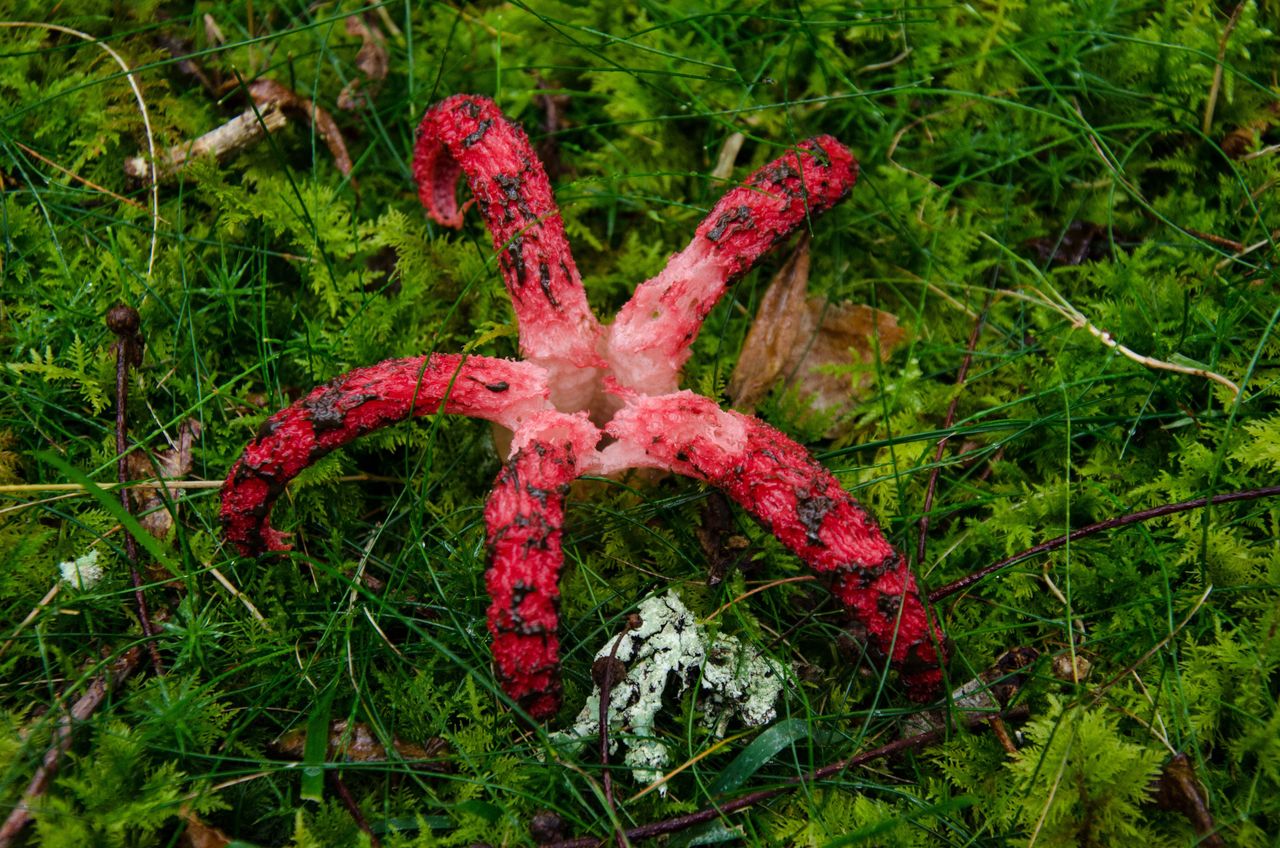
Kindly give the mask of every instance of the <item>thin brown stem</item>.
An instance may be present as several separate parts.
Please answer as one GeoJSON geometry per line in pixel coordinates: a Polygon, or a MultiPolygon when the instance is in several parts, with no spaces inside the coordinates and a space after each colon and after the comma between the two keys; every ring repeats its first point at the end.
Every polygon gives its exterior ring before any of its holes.
{"type": "MultiPolygon", "coordinates": [[[[116,438],[118,483],[123,484],[129,480],[127,457],[128,449],[127,397],[129,368],[140,363],[142,352],[142,338],[138,330],[140,319],[136,310],[123,304],[117,304],[110,309],[107,316],[107,325],[118,338],[114,346],[116,354],[116,438]]],[[[124,539],[139,621],[145,638],[149,655],[156,673],[164,674],[164,667],[155,638],[156,632],[151,619],[138,566],[139,554],[136,539],[126,528],[124,539]]],[[[132,514],[132,504],[128,489],[122,486],[119,491],[122,508],[132,514]]]]}
{"type": "MultiPolygon", "coordinates": [[[[782,786],[761,790],[688,814],[628,829],[623,833],[631,843],[676,832],[717,819],[792,791],[800,786],[829,778],[848,770],[875,760],[931,745],[945,738],[951,732],[945,726],[925,732],[902,738],[846,759],[835,762],[803,775],[787,779],[782,786]]],[[[971,729],[987,723],[994,719],[1023,719],[1028,713],[1027,707],[1020,706],[998,713],[974,713],[965,717],[961,724],[971,729]]],[[[603,840],[593,837],[584,837],[545,844],[540,848],[595,848],[603,844],[603,840]]]]}
{"type": "Polygon", "coordinates": [[[63,756],[71,746],[75,724],[86,721],[101,703],[109,691],[132,675],[140,663],[141,651],[135,646],[113,661],[106,670],[92,681],[85,692],[59,720],[50,746],[18,803],[0,827],[0,848],[9,848],[31,818],[31,804],[46,792],[63,756]]]}
{"type": "Polygon", "coordinates": [[[354,797],[339,774],[335,771],[330,773],[331,781],[342,803],[360,830],[367,835],[373,848],[380,848],[381,844],[379,839],[374,833],[359,807],[354,797]]]}
{"type": "Polygon", "coordinates": [[[1073,541],[1104,531],[1147,521],[1155,518],[1224,503],[1255,500],[1269,497],[1280,496],[1280,485],[1228,493],[1165,505],[1117,517],[1083,527],[1030,548],[934,590],[929,595],[929,600],[935,603],[951,595],[968,588],[990,575],[1037,555],[1058,549],[1073,541]]]}

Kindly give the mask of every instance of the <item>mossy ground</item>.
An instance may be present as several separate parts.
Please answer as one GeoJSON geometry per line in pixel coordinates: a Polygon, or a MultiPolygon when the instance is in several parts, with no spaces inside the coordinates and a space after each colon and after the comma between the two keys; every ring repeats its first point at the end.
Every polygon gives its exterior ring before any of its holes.
{"type": "MultiPolygon", "coordinates": [[[[15,0],[4,18],[66,25],[104,40],[133,68],[159,147],[198,137],[245,108],[234,81],[271,77],[334,111],[356,166],[344,179],[316,133],[301,119],[223,166],[199,161],[152,197],[122,174],[122,160],[146,149],[143,122],[129,82],[101,46],[31,25],[0,30],[0,485],[0,813],[16,803],[48,745],[59,709],[139,636],[117,515],[93,495],[37,487],[115,478],[113,340],[102,319],[117,299],[140,309],[146,354],[132,378],[128,413],[136,443],[157,452],[192,418],[200,424],[191,478],[218,481],[265,417],[313,385],[363,363],[436,350],[515,355],[513,319],[479,218],[455,234],[426,223],[408,175],[415,123],[429,103],[460,90],[493,96],[544,151],[593,305],[607,317],[686,240],[727,182],[709,176],[729,135],[747,136],[731,181],[807,136],[831,132],[858,153],[863,176],[851,199],[813,225],[813,292],[895,312],[911,340],[881,367],[834,442],[800,398],[775,392],[760,414],[815,450],[911,552],[939,439],[948,435],[920,579],[934,587],[1066,530],[1149,506],[1271,484],[1280,470],[1280,301],[1273,240],[1280,214],[1276,2],[751,3],[611,2],[503,4],[69,3],[55,7],[15,0]],[[335,107],[343,88],[363,74],[346,18],[360,10],[385,37],[389,71],[354,111],[335,107]],[[1132,361],[1065,316],[1063,304],[1137,354],[1222,374],[1242,389],[1132,361]],[[96,550],[107,576],[89,589],[60,586],[59,564],[96,550]],[[234,84],[221,101],[206,92],[163,45],[185,39],[206,75],[234,84]],[[954,384],[976,317],[986,316],[965,387],[954,384]],[[1093,239],[1080,265],[1049,259],[1072,251],[1084,231],[1093,239]],[[557,126],[547,126],[546,96],[556,97],[557,126]]],[[[499,463],[488,429],[472,421],[427,420],[391,429],[322,462],[291,489],[276,521],[297,534],[293,555],[254,563],[219,544],[215,489],[187,489],[146,591],[161,617],[166,676],[138,673],[85,722],[24,839],[39,845],[176,845],[184,808],[253,845],[357,845],[365,840],[323,772],[338,772],[384,845],[533,844],[532,815],[554,810],[572,836],[610,834],[592,750],[546,760],[544,731],[567,724],[590,687],[590,656],[644,596],[673,587],[700,616],[802,567],[739,513],[754,554],[749,568],[709,587],[698,532],[708,494],[687,480],[596,485],[570,506],[563,613],[566,708],[546,729],[523,726],[498,697],[487,661],[481,504],[499,463]],[[398,760],[300,768],[273,746],[282,735],[342,718],[416,744],[447,740],[446,773],[398,760]]],[[[1191,845],[1197,838],[1186,818],[1151,804],[1147,784],[1174,751],[1189,755],[1229,844],[1272,845],[1280,819],[1280,500],[1199,510],[1083,540],[986,581],[941,605],[958,685],[1015,645],[1042,652],[1021,697],[1033,715],[1016,757],[983,732],[790,794],[701,833],[756,844],[1191,845]],[[1052,673],[1057,656],[1087,658],[1092,674],[1075,684],[1052,673]]],[[[684,769],[662,798],[618,778],[618,818],[638,824],[710,805],[721,787],[760,789],[898,735],[913,706],[843,634],[845,625],[817,584],[790,581],[733,604],[715,623],[796,669],[767,757],[748,734],[722,746],[700,729],[688,697],[661,727],[684,769]]],[[[686,374],[686,386],[719,397],[778,254],[736,287],[709,319],[686,374]]]]}

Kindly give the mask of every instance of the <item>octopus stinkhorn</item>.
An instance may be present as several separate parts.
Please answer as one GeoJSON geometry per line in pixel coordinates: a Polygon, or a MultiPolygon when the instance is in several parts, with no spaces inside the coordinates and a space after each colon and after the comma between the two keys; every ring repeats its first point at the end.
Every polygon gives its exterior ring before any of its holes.
{"type": "Polygon", "coordinates": [[[522,130],[485,97],[458,94],[428,109],[419,129],[413,166],[422,202],[431,218],[445,226],[460,227],[466,207],[457,202],[456,183],[464,175],[493,239],[501,273],[517,314],[522,361],[442,354],[388,361],[344,374],[268,419],[231,470],[221,497],[225,534],[245,555],[287,549],[284,535],[269,526],[270,508],[290,479],[325,454],[373,430],[416,416],[445,412],[487,419],[513,431],[511,449],[484,508],[491,564],[486,573],[495,670],[506,692],[534,718],[549,718],[560,706],[557,613],[564,503],[571,481],[584,474],[609,474],[640,466],[666,470],[719,487],[818,572],[830,575],[834,594],[865,627],[871,645],[896,665],[910,697],[925,701],[936,693],[944,660],[942,635],[903,559],[870,516],[803,447],[758,419],[721,408],[709,398],[678,390],[678,377],[703,320],[728,286],[793,231],[846,196],[856,180],[857,164],[849,149],[828,135],[806,140],[727,193],[698,227],[692,241],[655,277],[641,284],[610,326],[600,324],[588,304],[546,173],[522,130]]]}

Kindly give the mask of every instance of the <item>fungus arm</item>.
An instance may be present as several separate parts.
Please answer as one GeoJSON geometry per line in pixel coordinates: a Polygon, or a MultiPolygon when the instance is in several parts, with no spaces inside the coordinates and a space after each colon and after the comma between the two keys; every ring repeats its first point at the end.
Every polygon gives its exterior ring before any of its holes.
{"type": "Polygon", "coordinates": [[[492,236],[501,271],[518,319],[520,347],[526,357],[552,369],[597,367],[600,363],[595,344],[602,330],[588,304],[547,176],[521,127],[508,120],[490,99],[472,95],[455,95],[429,108],[419,127],[413,166],[421,200],[431,218],[444,226],[461,228],[465,207],[458,207],[456,185],[460,173],[466,176],[477,206],[492,236]]]}
{"type": "Polygon", "coordinates": [[[762,255],[814,216],[832,207],[847,195],[856,181],[858,166],[850,150],[829,135],[802,141],[796,149],[754,172],[745,184],[728,192],[701,223],[691,243],[671,260],[659,275],[641,284],[609,329],[608,357],[619,384],[653,396],[673,392],[692,343],[704,319],[729,284],[749,271],[762,255]]]}
{"type": "Polygon", "coordinates": [[[601,434],[582,414],[572,416],[557,412],[541,412],[515,433],[510,456],[500,473],[485,508],[490,565],[485,578],[491,601],[488,618],[497,675],[507,693],[537,719],[548,719],[559,709],[561,696],[558,647],[558,579],[563,564],[562,537],[565,498],[573,478],[595,469],[595,446],[601,434]]]}
{"type": "Polygon", "coordinates": [[[221,517],[227,537],[246,555],[289,549],[285,535],[271,528],[269,521],[272,506],[289,481],[329,452],[369,432],[413,417],[442,412],[488,419],[511,429],[549,405],[546,372],[533,364],[496,359],[450,355],[387,360],[376,365],[353,370],[314,390],[305,398],[267,419],[231,470],[222,491],[221,517]]]}
{"type": "Polygon", "coordinates": [[[622,467],[641,466],[663,468],[707,482],[723,490],[815,570],[834,575],[834,594],[867,629],[871,644],[898,667],[911,698],[925,701],[934,696],[941,679],[942,637],[908,568],[869,515],[803,447],[757,419],[720,409],[713,401],[687,391],[660,397],[631,396],[609,425],[606,432],[618,440],[602,453],[605,474],[622,467]]]}

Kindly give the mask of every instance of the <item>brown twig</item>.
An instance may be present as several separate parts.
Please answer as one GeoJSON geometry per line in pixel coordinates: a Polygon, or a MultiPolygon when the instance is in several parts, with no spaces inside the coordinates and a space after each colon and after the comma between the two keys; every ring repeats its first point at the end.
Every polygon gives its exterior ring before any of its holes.
{"type": "Polygon", "coordinates": [[[1255,500],[1269,497],[1280,496],[1280,486],[1271,486],[1240,491],[1164,505],[1095,523],[1042,543],[929,592],[929,600],[935,603],[951,595],[968,588],[990,575],[1037,555],[1055,550],[1073,541],[1104,531],[1118,528],[1164,516],[1224,503],[1255,500]]]}
{"type": "Polygon", "coordinates": [[[330,773],[331,781],[341,801],[361,831],[367,835],[373,848],[380,848],[380,841],[371,828],[350,791],[339,774],[335,771],[330,773]]]}
{"type": "MultiPolygon", "coordinates": [[[[129,368],[141,364],[143,341],[139,329],[140,318],[138,311],[120,302],[108,311],[106,322],[109,328],[118,338],[114,346],[117,360],[116,377],[116,438],[118,483],[125,484],[130,478],[128,470],[127,399],[129,368]]],[[[154,669],[157,674],[164,674],[164,668],[156,641],[156,631],[151,620],[138,566],[139,556],[136,538],[126,529],[123,535],[137,607],[137,613],[154,669]]],[[[132,514],[132,504],[128,489],[122,487],[119,491],[122,507],[128,513],[132,514]]]]}
{"type": "Polygon", "coordinates": [[[1225,56],[1229,39],[1239,20],[1241,14],[1246,4],[1240,1],[1232,11],[1225,25],[1219,41],[1217,55],[1211,85],[1202,119],[1202,131],[1206,136],[1210,132],[1223,77],[1225,56]]]}
{"type": "MultiPolygon", "coordinates": [[[[696,825],[705,823],[782,795],[803,785],[829,778],[855,767],[883,758],[931,745],[945,738],[950,731],[945,727],[902,738],[846,759],[835,762],[803,775],[787,779],[782,786],[761,790],[684,815],[628,829],[623,834],[629,841],[634,842],[680,831],[696,825]]],[[[994,718],[1010,720],[1024,718],[1030,713],[1024,705],[995,714],[974,714],[965,716],[962,723],[967,728],[972,729],[988,723],[994,718]]],[[[593,837],[582,837],[544,845],[540,848],[595,848],[603,844],[603,840],[593,837]]]]}
{"type": "MultiPolygon", "coordinates": [[[[918,526],[918,541],[916,563],[917,568],[923,567],[927,548],[927,534],[930,522],[930,513],[941,469],[941,461],[947,444],[952,436],[946,432],[938,441],[926,490],[922,513],[918,526]]],[[[957,409],[961,391],[967,379],[967,375],[991,302],[991,294],[988,293],[983,307],[974,322],[966,347],[966,351],[955,380],[956,392],[949,405],[942,427],[944,431],[952,426],[957,409]]]]}
{"type": "Polygon", "coordinates": [[[111,689],[125,680],[138,668],[141,656],[140,650],[135,646],[113,661],[104,672],[93,680],[86,691],[59,720],[51,744],[22,797],[0,828],[0,848],[8,848],[31,818],[30,804],[46,792],[63,756],[70,747],[75,724],[86,720],[97,708],[111,689]]]}
{"type": "MultiPolygon", "coordinates": [[[[256,110],[251,108],[213,130],[191,141],[175,145],[162,152],[154,164],[156,178],[163,181],[179,174],[190,161],[205,156],[213,156],[218,162],[223,162],[258,142],[268,134],[285,126],[288,120],[281,108],[273,103],[268,103],[256,110]]],[[[125,160],[123,167],[125,175],[139,179],[149,179],[151,165],[145,157],[137,156],[125,160]]]]}

